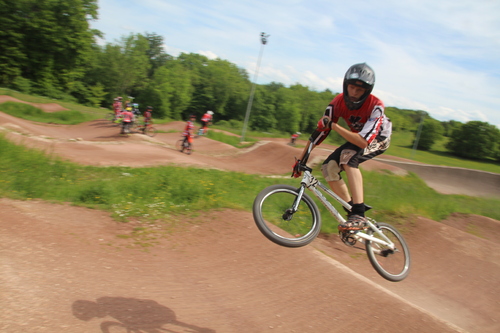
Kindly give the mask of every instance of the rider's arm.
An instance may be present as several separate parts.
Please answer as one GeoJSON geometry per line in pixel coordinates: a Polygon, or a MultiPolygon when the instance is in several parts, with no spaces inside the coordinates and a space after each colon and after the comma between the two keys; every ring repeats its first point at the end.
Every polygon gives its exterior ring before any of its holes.
{"type": "Polygon", "coordinates": [[[363,149],[367,147],[368,146],[368,142],[359,134],[346,129],[336,123],[332,123],[331,125],[331,129],[335,131],[340,135],[346,140],[351,143],[363,149]]]}
{"type": "Polygon", "coordinates": [[[311,149],[311,153],[312,151],[315,147],[317,145],[315,145],[310,141],[308,141],[302,152],[302,153],[298,159],[301,161],[303,161],[303,159],[307,152],[310,145],[313,145],[311,149]]]}

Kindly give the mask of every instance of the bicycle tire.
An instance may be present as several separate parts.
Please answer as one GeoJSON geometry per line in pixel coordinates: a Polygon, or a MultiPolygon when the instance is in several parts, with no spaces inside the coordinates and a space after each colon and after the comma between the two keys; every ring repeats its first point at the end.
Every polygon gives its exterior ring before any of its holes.
{"type": "MultiPolygon", "coordinates": [[[[385,223],[377,223],[379,230],[395,244],[395,251],[393,251],[388,248],[383,248],[382,245],[368,240],[366,242],[366,251],[370,262],[375,270],[384,278],[393,282],[398,282],[403,280],[409,275],[411,259],[408,246],[403,236],[398,232],[396,228],[389,224],[385,223]]],[[[381,237],[371,229],[366,233],[374,237],[381,237]]]]}
{"type": "Polygon", "coordinates": [[[193,144],[188,142],[185,148],[185,153],[189,155],[192,154],[193,150],[193,144]]]}
{"type": "Polygon", "coordinates": [[[321,227],[321,216],[318,208],[314,201],[306,194],[304,193],[301,199],[298,209],[295,213],[290,214],[289,211],[298,195],[298,189],[292,186],[282,184],[269,186],[260,192],[255,199],[253,205],[253,215],[255,223],[263,235],[276,244],[287,247],[299,247],[304,246],[310,243],[316,238],[320,231],[321,227]]]}
{"type": "Polygon", "coordinates": [[[146,126],[144,130],[144,134],[145,134],[150,137],[154,137],[156,134],[156,129],[152,126],[146,126]]]}
{"type": "Polygon", "coordinates": [[[132,128],[132,132],[135,133],[142,133],[142,126],[139,124],[135,124],[132,128]]]}
{"type": "Polygon", "coordinates": [[[181,140],[177,140],[175,145],[175,149],[181,152],[185,151],[184,150],[184,144],[183,146],[184,139],[179,139],[181,140]]]}

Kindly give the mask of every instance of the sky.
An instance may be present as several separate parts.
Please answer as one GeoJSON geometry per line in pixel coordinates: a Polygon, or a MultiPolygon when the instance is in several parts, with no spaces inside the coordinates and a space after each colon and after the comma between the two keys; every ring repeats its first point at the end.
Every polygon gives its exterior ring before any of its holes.
{"type": "MultiPolygon", "coordinates": [[[[247,71],[252,81],[261,84],[276,82],[289,86],[297,83],[317,91],[329,90],[341,93],[344,74],[351,65],[364,62],[374,69],[376,78],[373,94],[383,100],[386,106],[426,111],[435,119],[442,121],[455,120],[463,123],[474,120],[486,122],[500,127],[500,0],[304,0],[98,0],[99,18],[90,25],[105,34],[100,43],[117,43],[120,38],[133,34],[156,33],[164,38],[166,52],[175,57],[182,53],[198,53],[213,59],[219,58],[230,62],[247,71]],[[266,45],[261,44],[261,32],[268,34],[266,45]]],[[[318,110],[319,117],[324,110],[318,110]]]]}

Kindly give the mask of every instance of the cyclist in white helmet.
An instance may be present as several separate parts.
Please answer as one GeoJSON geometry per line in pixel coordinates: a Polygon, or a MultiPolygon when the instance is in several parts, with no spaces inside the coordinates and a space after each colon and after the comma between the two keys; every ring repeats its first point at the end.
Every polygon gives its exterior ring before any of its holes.
{"type": "Polygon", "coordinates": [[[198,132],[198,135],[203,135],[207,133],[208,129],[208,125],[209,125],[212,123],[214,111],[209,110],[202,116],[201,121],[201,123],[202,125],[198,132]]]}

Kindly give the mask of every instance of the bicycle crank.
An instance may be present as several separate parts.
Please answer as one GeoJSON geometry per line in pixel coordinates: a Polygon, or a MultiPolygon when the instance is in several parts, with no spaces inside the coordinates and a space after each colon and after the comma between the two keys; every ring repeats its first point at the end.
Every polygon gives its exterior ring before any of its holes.
{"type": "Polygon", "coordinates": [[[356,244],[357,240],[353,237],[352,238],[352,233],[348,232],[343,232],[339,231],[339,235],[344,244],[348,245],[349,246],[353,246],[356,244]]]}

